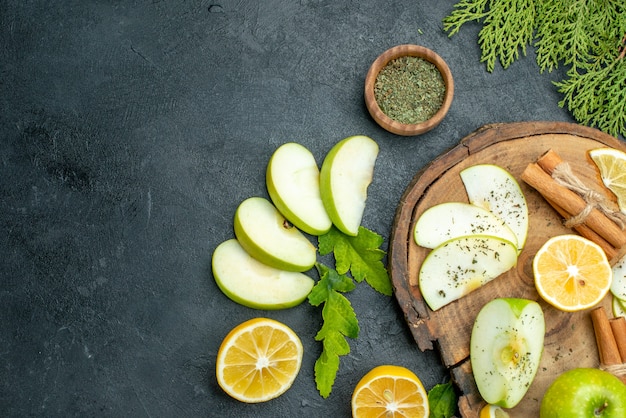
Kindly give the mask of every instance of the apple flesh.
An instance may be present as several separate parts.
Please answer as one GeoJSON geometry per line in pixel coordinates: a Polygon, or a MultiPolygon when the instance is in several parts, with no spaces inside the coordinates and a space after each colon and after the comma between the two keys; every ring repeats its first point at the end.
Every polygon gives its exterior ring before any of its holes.
{"type": "Polygon", "coordinates": [[[427,304],[434,311],[462,297],[499,276],[516,265],[517,259],[517,247],[512,243],[497,237],[476,235],[456,238],[445,242],[431,251],[426,257],[421,265],[418,278],[420,291],[427,304]]]}
{"type": "Polygon", "coordinates": [[[470,339],[470,359],[473,373],[479,392],[486,402],[506,408],[511,408],[517,405],[525,395],[536,375],[543,350],[545,327],[544,315],[539,304],[531,300],[515,298],[497,298],[487,303],[480,311],[475,320],[470,339]]]}
{"type": "Polygon", "coordinates": [[[215,281],[224,294],[232,300],[249,308],[272,310],[283,309],[295,306],[304,301],[310,292],[314,284],[314,280],[302,273],[284,271],[267,266],[250,256],[243,248],[236,239],[230,239],[220,244],[214,251],[212,258],[212,269],[215,281]]]}
{"type": "Polygon", "coordinates": [[[357,236],[364,212],[367,195],[367,189],[372,180],[375,162],[379,151],[378,143],[366,136],[354,136],[343,139],[333,146],[324,159],[320,172],[320,191],[324,206],[333,224],[341,231],[350,236],[357,236]]]}
{"type": "Polygon", "coordinates": [[[332,223],[325,209],[321,199],[319,177],[319,169],[312,153],[302,145],[295,143],[287,143],[278,147],[270,159],[266,172],[266,183],[269,195],[276,208],[294,225],[301,230],[309,234],[318,236],[324,234],[330,230],[332,223]]]}
{"type": "Polygon", "coordinates": [[[551,384],[546,391],[540,405],[540,418],[587,418],[591,417],[602,418],[626,418],[626,386],[617,377],[606,371],[593,368],[575,368],[560,374],[551,384]]]}
{"type": "Polygon", "coordinates": [[[311,269],[316,261],[316,248],[297,228],[287,221],[271,202],[264,198],[258,197],[252,197],[243,201],[236,210],[234,221],[235,236],[243,248],[253,257],[264,264],[281,270],[301,272],[311,269]]]}
{"type": "Polygon", "coordinates": [[[431,207],[422,213],[415,224],[414,237],[417,244],[426,248],[434,248],[451,239],[471,235],[486,235],[499,237],[517,245],[517,238],[514,232],[498,217],[488,210],[478,206],[461,202],[445,202],[431,207]]]}
{"type": "Polygon", "coordinates": [[[460,175],[470,203],[487,209],[503,220],[513,231],[517,237],[517,245],[520,251],[524,248],[528,232],[529,220],[527,202],[518,182],[510,173],[501,167],[491,164],[478,164],[467,168],[461,171],[460,175]]]}

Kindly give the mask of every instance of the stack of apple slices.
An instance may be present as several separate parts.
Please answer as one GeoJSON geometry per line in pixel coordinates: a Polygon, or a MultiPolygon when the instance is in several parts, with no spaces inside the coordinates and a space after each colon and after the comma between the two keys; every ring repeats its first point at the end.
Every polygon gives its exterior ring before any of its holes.
{"type": "Polygon", "coordinates": [[[353,136],[344,139],[333,146],[324,160],[320,171],[312,153],[302,145],[295,143],[287,143],[279,147],[272,156],[267,166],[266,179],[267,190],[271,200],[261,197],[251,197],[241,202],[234,215],[234,227],[235,237],[220,244],[214,251],[212,258],[213,275],[219,288],[232,300],[248,307],[259,309],[281,309],[296,306],[305,300],[314,285],[314,281],[304,273],[315,265],[318,250],[305,234],[317,236],[327,233],[333,225],[347,235],[356,236],[363,216],[368,187],[372,180],[375,161],[378,154],[378,145],[371,138],[364,136],[353,136]]]}
{"type": "Polygon", "coordinates": [[[508,171],[494,164],[479,164],[464,169],[460,174],[470,203],[447,202],[428,208],[417,220],[414,231],[414,239],[418,245],[432,249],[422,263],[419,273],[419,285],[422,296],[430,308],[434,311],[462,297],[499,276],[516,265],[518,256],[525,244],[528,231],[528,210],[525,197],[517,181],[508,171]]]}

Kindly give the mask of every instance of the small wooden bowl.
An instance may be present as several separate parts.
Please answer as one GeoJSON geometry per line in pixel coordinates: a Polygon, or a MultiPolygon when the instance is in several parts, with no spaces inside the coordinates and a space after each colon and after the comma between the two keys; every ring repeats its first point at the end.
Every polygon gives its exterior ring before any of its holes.
{"type": "Polygon", "coordinates": [[[447,113],[452,103],[454,92],[454,86],[452,74],[446,62],[435,52],[427,48],[417,45],[406,44],[393,47],[382,53],[372,64],[367,74],[365,81],[365,100],[368,111],[374,120],[384,129],[397,135],[408,136],[418,135],[429,131],[436,127],[443,119],[447,113]],[[435,65],[441,74],[445,85],[445,94],[443,103],[439,110],[429,119],[423,122],[416,124],[406,124],[396,121],[385,114],[380,108],[375,98],[374,91],[374,86],[379,72],[392,60],[404,56],[412,56],[421,58],[435,65]]]}

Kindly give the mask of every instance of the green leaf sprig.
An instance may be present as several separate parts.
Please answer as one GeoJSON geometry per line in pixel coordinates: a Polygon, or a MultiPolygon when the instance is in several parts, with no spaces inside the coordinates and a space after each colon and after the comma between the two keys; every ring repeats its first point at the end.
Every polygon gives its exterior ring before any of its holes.
{"type": "Polygon", "coordinates": [[[334,227],[327,233],[318,238],[318,247],[321,255],[334,254],[336,269],[331,268],[319,262],[315,265],[321,278],[308,296],[309,303],[313,306],[323,305],[322,312],[323,325],[314,338],[322,343],[322,352],[315,364],[315,377],[317,389],[322,397],[327,398],[331,392],[339,369],[340,357],[349,354],[350,348],[346,338],[357,339],[360,330],[356,314],[350,302],[343,294],[356,288],[355,280],[358,283],[365,281],[378,292],[388,296],[392,294],[392,288],[388,273],[382,261],[386,253],[378,247],[384,242],[381,236],[361,226],[356,237],[348,236],[334,227]]]}
{"type": "Polygon", "coordinates": [[[554,70],[560,63],[570,66],[565,80],[553,83],[564,96],[558,105],[567,108],[578,122],[604,131],[612,135],[626,135],[626,3],[622,0],[591,1],[587,0],[461,0],[455,6],[452,12],[443,19],[443,28],[451,36],[457,33],[464,24],[473,21],[482,21],[482,27],[477,38],[482,52],[481,59],[489,72],[493,71],[497,61],[505,69],[518,59],[521,51],[526,56],[526,46],[533,45],[536,51],[536,59],[540,72],[554,70]]]}
{"type": "Polygon", "coordinates": [[[435,385],[428,393],[428,398],[430,413],[428,418],[449,418],[453,417],[457,409],[457,396],[451,382],[447,382],[447,383],[435,385]]]}

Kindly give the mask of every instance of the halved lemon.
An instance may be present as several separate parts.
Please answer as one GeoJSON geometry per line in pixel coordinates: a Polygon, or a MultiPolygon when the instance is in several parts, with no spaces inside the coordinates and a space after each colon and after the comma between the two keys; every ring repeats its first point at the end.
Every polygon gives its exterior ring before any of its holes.
{"type": "Polygon", "coordinates": [[[278,397],[291,387],[300,370],[303,354],[303,347],[301,341],[294,331],[283,323],[267,318],[253,318],[233,328],[224,339],[218,351],[216,363],[216,374],[218,383],[225,392],[237,400],[247,403],[255,403],[267,401],[278,397]]]}
{"type": "Polygon", "coordinates": [[[374,368],[364,375],[355,388],[351,401],[353,418],[373,418],[377,417],[394,418],[406,417],[425,418],[429,417],[429,407],[427,393],[418,377],[411,371],[405,367],[393,365],[382,365],[374,368]]]}
{"type": "Polygon", "coordinates": [[[620,210],[626,212],[626,153],[613,148],[600,148],[590,150],[588,153],[590,157],[598,167],[602,181],[607,188],[612,191],[615,196],[620,210]]]}
{"type": "Polygon", "coordinates": [[[488,404],[481,409],[480,413],[479,418],[508,418],[511,416],[501,407],[496,405],[488,404]]]}
{"type": "Polygon", "coordinates": [[[595,243],[581,236],[569,234],[552,237],[542,246],[533,259],[533,267],[535,286],[540,296],[546,301],[558,309],[565,311],[578,311],[592,307],[599,303],[609,291],[612,279],[612,270],[604,251],[595,243]]]}

